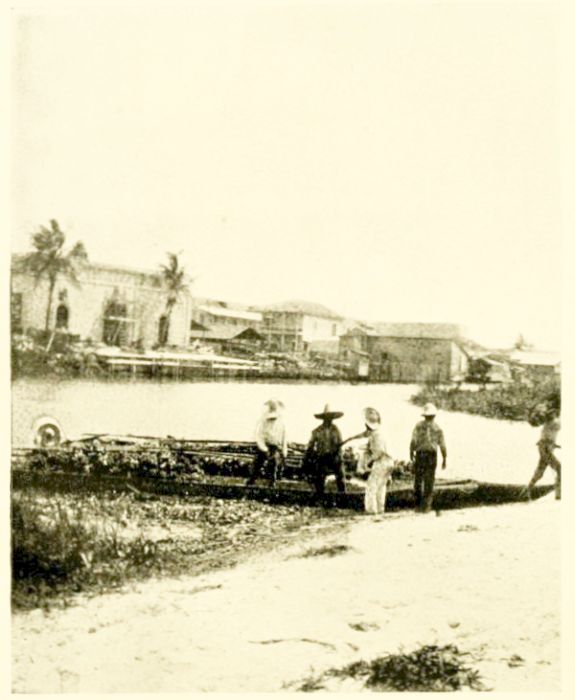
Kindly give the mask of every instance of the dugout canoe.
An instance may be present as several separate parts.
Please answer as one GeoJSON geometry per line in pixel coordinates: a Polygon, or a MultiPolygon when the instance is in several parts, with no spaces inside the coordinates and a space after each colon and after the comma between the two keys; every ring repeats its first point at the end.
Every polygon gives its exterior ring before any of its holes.
{"type": "MultiPolygon", "coordinates": [[[[277,504],[289,505],[334,507],[363,511],[363,491],[359,490],[340,494],[334,489],[328,489],[322,499],[318,501],[310,488],[305,485],[286,481],[279,481],[274,488],[264,485],[248,486],[232,477],[213,477],[205,481],[192,482],[144,477],[127,477],[122,475],[82,474],[59,472],[36,472],[20,469],[12,472],[12,487],[16,489],[28,487],[34,487],[51,492],[84,492],[95,493],[105,491],[120,493],[132,492],[143,497],[158,495],[172,495],[184,498],[199,496],[205,496],[224,499],[250,499],[277,504]]],[[[432,507],[436,511],[487,505],[500,505],[505,503],[525,501],[526,497],[521,495],[522,487],[517,485],[485,483],[468,480],[442,480],[437,480],[432,507]]],[[[414,505],[412,484],[392,483],[388,489],[386,500],[386,511],[412,509],[414,505]]],[[[551,485],[535,486],[531,494],[534,499],[544,496],[554,489],[551,485]]]]}
{"type": "MultiPolygon", "coordinates": [[[[12,452],[12,484],[14,488],[33,486],[51,491],[99,491],[134,492],[144,498],[148,495],[206,496],[227,499],[252,499],[280,504],[332,506],[362,511],[365,481],[358,478],[350,478],[346,495],[337,493],[334,482],[328,483],[325,496],[319,501],[302,475],[303,444],[291,443],[283,477],[272,489],[264,479],[253,486],[246,486],[245,481],[254,452],[253,442],[179,439],[173,437],[159,438],[147,436],[90,434],[45,448],[15,448],[12,452]]],[[[489,483],[469,479],[461,480],[437,478],[433,503],[434,510],[499,504],[527,500],[522,493],[522,485],[489,483]]],[[[386,509],[390,511],[414,508],[412,478],[403,465],[399,464],[387,492],[386,509]]],[[[554,490],[552,485],[538,485],[532,491],[532,498],[538,498],[554,490]]]]}

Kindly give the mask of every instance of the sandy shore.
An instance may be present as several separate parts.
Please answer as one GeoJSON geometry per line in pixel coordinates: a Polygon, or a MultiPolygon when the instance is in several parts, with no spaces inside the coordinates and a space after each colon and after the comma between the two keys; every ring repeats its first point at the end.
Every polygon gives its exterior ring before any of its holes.
{"type": "MultiPolygon", "coordinates": [[[[311,547],[308,541],[248,561],[234,569],[200,576],[147,582],[121,593],[100,596],[64,611],[19,613],[13,617],[13,692],[49,693],[66,692],[275,691],[331,667],[429,643],[453,644],[473,655],[469,663],[479,670],[487,686],[498,691],[547,691],[560,690],[560,504],[550,496],[536,502],[420,516],[408,513],[389,515],[379,520],[360,518],[346,531],[320,538],[312,547],[340,544],[342,553],[332,557],[302,557],[311,547]]],[[[348,681],[328,686],[334,690],[355,690],[348,681]]]]}

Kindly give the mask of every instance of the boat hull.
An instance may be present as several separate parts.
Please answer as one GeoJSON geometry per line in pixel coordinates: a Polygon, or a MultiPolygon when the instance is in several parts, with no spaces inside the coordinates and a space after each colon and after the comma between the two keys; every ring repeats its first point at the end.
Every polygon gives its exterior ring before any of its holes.
{"type": "MultiPolygon", "coordinates": [[[[280,482],[273,488],[266,485],[247,486],[239,480],[223,477],[202,481],[186,481],[117,475],[83,474],[56,472],[35,472],[27,470],[15,470],[12,474],[12,488],[34,487],[53,492],[134,492],[144,497],[154,495],[174,495],[184,498],[202,496],[226,499],[250,499],[277,504],[307,506],[325,506],[362,511],[364,504],[364,493],[360,489],[343,494],[328,490],[320,500],[305,483],[280,482]]],[[[471,480],[461,481],[437,480],[433,499],[433,509],[437,511],[459,508],[501,504],[527,500],[521,492],[523,487],[515,485],[480,483],[471,480]]],[[[386,511],[395,511],[414,508],[414,499],[411,484],[402,482],[389,487],[386,499],[386,511]]],[[[552,491],[554,486],[543,485],[533,488],[532,498],[538,498],[552,491]]]]}
{"type": "MultiPolygon", "coordinates": [[[[361,511],[364,506],[365,479],[353,478],[354,468],[347,468],[350,476],[346,494],[337,493],[333,477],[327,481],[327,489],[323,498],[318,498],[305,477],[304,468],[305,445],[290,443],[288,455],[281,480],[272,488],[263,480],[255,486],[246,486],[246,478],[250,472],[255,450],[253,442],[196,440],[125,435],[91,435],[68,441],[54,448],[17,448],[12,451],[12,482],[14,487],[34,486],[54,491],[135,491],[142,494],[170,494],[182,497],[207,496],[218,498],[252,499],[281,504],[336,506],[361,511]]],[[[527,500],[520,485],[479,483],[473,480],[452,480],[439,477],[436,481],[433,502],[435,510],[527,500]]],[[[387,491],[386,510],[412,509],[414,505],[412,472],[399,462],[387,491]]],[[[551,491],[553,487],[545,485],[533,488],[532,497],[537,498],[551,491]]]]}

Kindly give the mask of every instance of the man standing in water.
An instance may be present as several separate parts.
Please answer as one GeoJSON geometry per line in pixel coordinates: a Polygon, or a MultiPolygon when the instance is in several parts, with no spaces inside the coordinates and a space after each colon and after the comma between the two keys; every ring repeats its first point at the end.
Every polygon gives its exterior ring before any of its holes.
{"type": "Polygon", "coordinates": [[[269,471],[268,475],[270,486],[274,486],[280,474],[287,456],[287,438],[284,423],[281,417],[283,406],[282,402],[275,399],[270,399],[264,405],[264,414],[256,426],[255,440],[256,444],[256,455],[252,467],[251,475],[245,485],[252,486],[267,465],[269,471]]]}
{"type": "Polygon", "coordinates": [[[336,419],[342,417],[344,413],[337,411],[331,411],[327,404],[322,412],[314,415],[323,423],[313,430],[304,459],[305,468],[310,474],[318,498],[324,495],[325,479],[329,474],[335,473],[337,485],[339,493],[345,493],[345,479],[341,451],[342,440],[340,430],[332,423],[336,419]]]}
{"type": "Polygon", "coordinates": [[[442,469],[446,468],[447,452],[443,432],[439,426],[434,421],[437,410],[433,404],[427,403],[424,408],[422,421],[418,422],[414,429],[410,445],[410,458],[414,465],[414,481],[415,511],[420,512],[430,512],[432,505],[433,493],[437,463],[437,449],[440,449],[442,456],[442,469]]]}

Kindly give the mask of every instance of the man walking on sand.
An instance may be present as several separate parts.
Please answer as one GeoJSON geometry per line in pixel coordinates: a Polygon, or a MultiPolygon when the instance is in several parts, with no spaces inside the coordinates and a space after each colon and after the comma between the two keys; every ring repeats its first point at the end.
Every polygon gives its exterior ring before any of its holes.
{"type": "Polygon", "coordinates": [[[433,404],[427,403],[423,411],[423,420],[417,423],[413,432],[410,445],[410,457],[414,466],[414,481],[415,511],[426,513],[430,511],[432,506],[433,493],[437,463],[437,450],[440,449],[442,456],[442,469],[446,469],[447,452],[443,432],[435,422],[437,410],[433,404]]]}
{"type": "Polygon", "coordinates": [[[552,407],[548,410],[538,443],[539,455],[539,459],[538,464],[532,477],[527,486],[523,489],[521,493],[531,499],[531,489],[541,478],[549,465],[556,473],[555,494],[555,499],[560,500],[561,496],[561,463],[554,454],[554,450],[560,446],[555,443],[560,429],[559,408],[557,405],[552,407]]]}
{"type": "Polygon", "coordinates": [[[274,486],[282,470],[287,454],[287,440],[285,427],[281,415],[284,404],[276,399],[270,399],[264,405],[264,413],[257,425],[255,433],[256,451],[251,473],[246,483],[249,486],[253,485],[267,465],[270,486],[274,486]]]}
{"type": "Polygon", "coordinates": [[[309,472],[318,498],[323,496],[325,488],[325,479],[329,474],[334,473],[336,477],[337,486],[339,493],[345,493],[345,479],[341,451],[342,438],[338,427],[332,422],[343,416],[343,412],[330,410],[330,405],[326,405],[322,413],[314,414],[316,418],[322,420],[322,424],[313,430],[304,458],[305,469],[309,472]]]}

